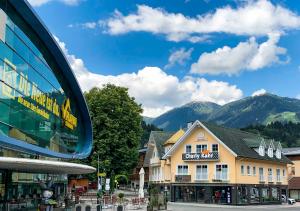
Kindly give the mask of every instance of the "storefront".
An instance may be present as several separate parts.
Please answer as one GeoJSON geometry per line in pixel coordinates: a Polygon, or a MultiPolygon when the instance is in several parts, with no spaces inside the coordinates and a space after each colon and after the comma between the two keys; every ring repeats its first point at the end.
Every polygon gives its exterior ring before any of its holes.
{"type": "MultiPolygon", "coordinates": [[[[208,123],[203,123],[196,120],[187,130],[161,157],[156,157],[156,153],[153,153],[153,157],[150,162],[150,170],[152,173],[158,162],[161,174],[157,177],[151,177],[153,183],[161,187],[170,187],[168,192],[171,196],[171,201],[176,202],[188,202],[236,205],[275,204],[281,204],[281,194],[286,192],[288,183],[287,170],[287,166],[292,162],[282,154],[280,143],[270,140],[266,140],[256,134],[246,133],[237,129],[227,128],[208,123]]],[[[160,146],[155,146],[155,148],[160,148],[160,146]]]]}
{"type": "Polygon", "coordinates": [[[81,174],[95,172],[94,168],[73,163],[63,162],[69,159],[82,159],[89,155],[92,145],[92,131],[91,122],[86,104],[82,93],[73,73],[60,48],[51,34],[40,20],[27,2],[23,0],[0,0],[0,138],[0,200],[1,206],[5,206],[7,210],[22,209],[28,207],[36,207],[42,203],[47,204],[50,199],[56,202],[63,201],[59,198],[66,195],[67,174],[81,174]]]}

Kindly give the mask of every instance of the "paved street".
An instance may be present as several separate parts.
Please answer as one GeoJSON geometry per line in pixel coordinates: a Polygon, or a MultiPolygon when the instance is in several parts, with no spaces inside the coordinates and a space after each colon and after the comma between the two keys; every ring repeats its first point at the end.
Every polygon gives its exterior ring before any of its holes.
{"type": "Polygon", "coordinates": [[[219,205],[221,206],[216,205],[196,204],[174,203],[169,203],[168,206],[168,210],[177,211],[218,211],[220,210],[225,211],[229,211],[234,210],[232,211],[249,210],[264,210],[281,211],[285,210],[294,211],[299,211],[300,209],[300,203],[298,203],[294,205],[268,205],[260,206],[262,205],[256,206],[225,206],[219,205]]]}

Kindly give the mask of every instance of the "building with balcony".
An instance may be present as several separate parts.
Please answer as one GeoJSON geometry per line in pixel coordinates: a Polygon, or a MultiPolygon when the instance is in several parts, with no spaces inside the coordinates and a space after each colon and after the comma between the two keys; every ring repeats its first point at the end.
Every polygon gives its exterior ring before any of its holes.
{"type": "MultiPolygon", "coordinates": [[[[287,170],[287,165],[292,163],[289,159],[282,154],[281,144],[272,140],[267,140],[255,134],[250,133],[235,129],[223,127],[208,123],[197,121],[189,125],[187,129],[184,133],[177,136],[177,140],[172,142],[171,146],[162,144],[166,148],[158,153],[154,149],[150,163],[150,182],[158,185],[162,190],[169,191],[171,201],[176,202],[186,202],[215,203],[241,205],[246,204],[258,204],[281,203],[281,194],[286,192],[288,183],[287,170]]],[[[166,139],[165,144],[169,141],[166,139]]]]}

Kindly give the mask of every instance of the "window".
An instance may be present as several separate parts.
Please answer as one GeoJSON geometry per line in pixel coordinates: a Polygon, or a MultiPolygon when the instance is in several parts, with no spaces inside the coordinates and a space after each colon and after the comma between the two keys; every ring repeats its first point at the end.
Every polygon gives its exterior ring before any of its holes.
{"type": "Polygon", "coordinates": [[[270,147],[268,149],[268,155],[269,157],[273,157],[273,149],[274,148],[270,147]]]}
{"type": "Polygon", "coordinates": [[[276,180],[277,182],[281,182],[280,171],[280,169],[276,169],[276,180]]]}
{"type": "Polygon", "coordinates": [[[251,167],[249,166],[247,166],[247,175],[251,175],[251,167]]]}
{"type": "Polygon", "coordinates": [[[200,140],[204,140],[204,136],[205,137],[203,132],[200,132],[197,137],[197,140],[200,141],[200,140]]]}
{"type": "Polygon", "coordinates": [[[241,165],[241,174],[244,175],[245,174],[244,169],[244,165],[241,165]]]}
{"type": "Polygon", "coordinates": [[[262,145],[260,145],[259,148],[259,154],[260,156],[264,156],[265,154],[265,147],[262,145]]]}
{"type": "Polygon", "coordinates": [[[264,176],[264,169],[263,168],[259,168],[259,180],[260,182],[264,182],[265,181],[264,176]]]}
{"type": "Polygon", "coordinates": [[[208,180],[208,169],[207,165],[197,165],[196,170],[196,180],[208,180]]]}
{"type": "Polygon", "coordinates": [[[252,169],[253,175],[254,176],[256,176],[256,168],[257,167],[253,166],[253,171],[252,169]]]}
{"type": "Polygon", "coordinates": [[[268,168],[268,182],[272,182],[273,181],[272,174],[272,168],[268,168]]]}
{"type": "Polygon", "coordinates": [[[285,169],[283,169],[282,172],[282,176],[285,177],[285,169]]]}
{"type": "Polygon", "coordinates": [[[278,149],[276,151],[276,158],[281,159],[281,151],[282,150],[278,149]]]}
{"type": "Polygon", "coordinates": [[[184,152],[189,153],[191,153],[192,149],[192,146],[190,145],[186,145],[186,151],[184,152]]]}
{"type": "Polygon", "coordinates": [[[217,164],[216,167],[216,172],[215,179],[218,180],[227,180],[228,178],[228,165],[226,164],[217,164]]]}
{"type": "Polygon", "coordinates": [[[212,152],[218,152],[218,144],[212,144],[212,152]]]}
{"type": "Polygon", "coordinates": [[[291,175],[294,176],[295,174],[295,167],[291,167],[291,175]]]}
{"type": "Polygon", "coordinates": [[[188,175],[188,165],[178,165],[177,170],[177,175],[188,175]]]}
{"type": "Polygon", "coordinates": [[[207,145],[196,145],[196,153],[199,153],[205,150],[207,150],[207,145]]]}

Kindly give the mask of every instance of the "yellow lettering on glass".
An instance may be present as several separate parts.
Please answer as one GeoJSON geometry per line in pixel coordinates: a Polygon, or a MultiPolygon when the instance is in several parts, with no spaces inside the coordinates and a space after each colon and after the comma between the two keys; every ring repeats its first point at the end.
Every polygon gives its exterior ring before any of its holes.
{"type": "Polygon", "coordinates": [[[77,126],[77,118],[73,115],[71,114],[71,110],[70,101],[71,100],[67,99],[62,106],[62,118],[65,126],[68,127],[68,128],[73,130],[75,126],[76,128],[77,126]]]}

